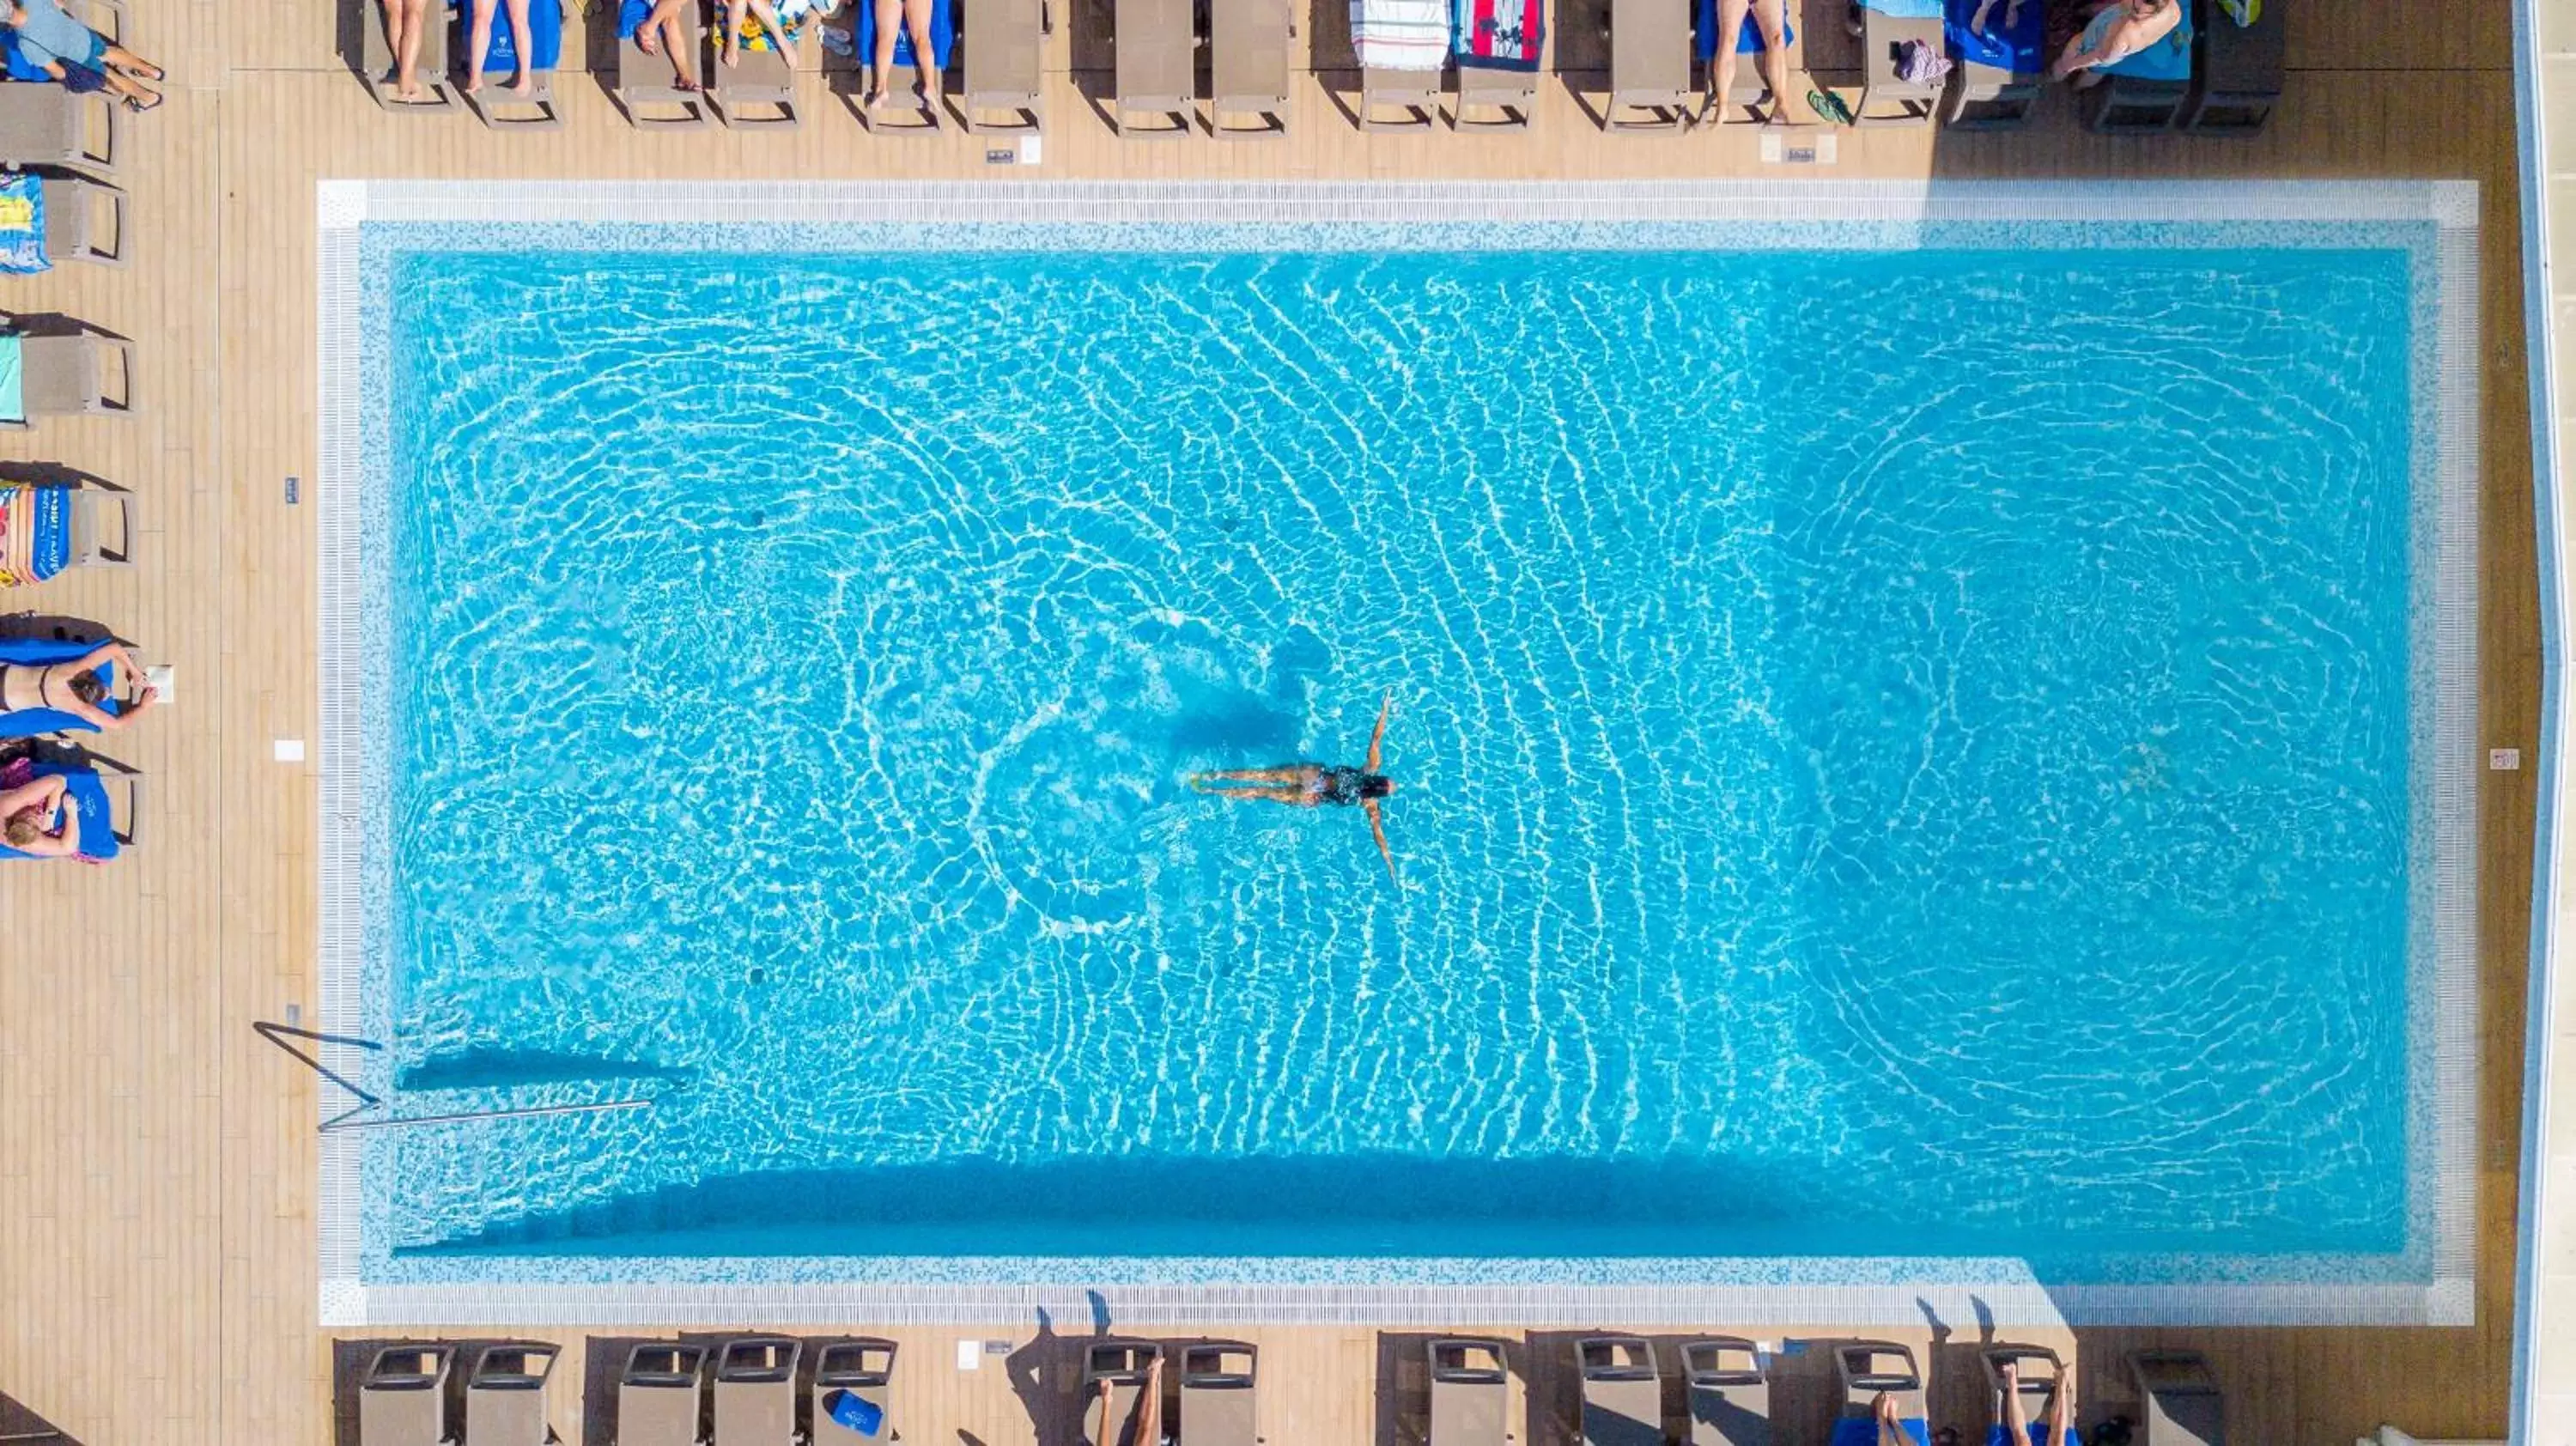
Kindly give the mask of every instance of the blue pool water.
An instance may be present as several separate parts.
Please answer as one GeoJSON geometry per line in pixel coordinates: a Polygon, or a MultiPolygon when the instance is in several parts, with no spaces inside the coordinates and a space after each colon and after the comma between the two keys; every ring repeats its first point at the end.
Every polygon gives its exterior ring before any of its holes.
{"type": "Polygon", "coordinates": [[[366,1166],[395,1253],[1133,1256],[2280,1255],[2398,1251],[2408,1226],[2410,275],[2400,248],[1861,252],[1043,253],[407,252],[389,261],[392,1070],[412,1111],[655,1096],[652,1110],[372,1136],[366,1166]],[[1386,695],[1392,882],[1354,812],[1219,804],[1185,786],[1197,769],[1357,759],[1386,695]]]}

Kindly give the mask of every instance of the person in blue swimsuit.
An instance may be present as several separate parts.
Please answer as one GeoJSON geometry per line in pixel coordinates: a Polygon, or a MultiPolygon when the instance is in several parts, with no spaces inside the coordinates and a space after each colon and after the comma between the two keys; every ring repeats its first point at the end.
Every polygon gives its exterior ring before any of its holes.
{"type": "Polygon", "coordinates": [[[1199,791],[1234,799],[1267,801],[1300,807],[1357,806],[1364,810],[1391,879],[1395,877],[1391,851],[1382,823],[1380,802],[1395,791],[1397,784],[1382,773],[1382,744],[1391,709],[1391,693],[1382,703],[1363,766],[1357,768],[1302,762],[1261,769],[1213,771],[1192,776],[1191,785],[1199,791]]]}
{"type": "Polygon", "coordinates": [[[2101,69],[2121,62],[2168,36],[2182,20],[2182,0],[2114,0],[2094,13],[2081,33],[2067,46],[2050,71],[2050,79],[2062,80],[2084,71],[2078,89],[2099,82],[2101,69]]]}

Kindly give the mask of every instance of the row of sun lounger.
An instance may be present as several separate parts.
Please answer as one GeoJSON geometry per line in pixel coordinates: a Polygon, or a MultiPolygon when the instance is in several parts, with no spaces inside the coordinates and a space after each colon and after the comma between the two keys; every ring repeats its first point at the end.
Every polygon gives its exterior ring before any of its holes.
{"type": "MultiPolygon", "coordinates": [[[[1114,0],[1114,118],[1122,136],[1169,140],[1198,134],[1197,62],[1204,44],[1210,74],[1206,132],[1225,138],[1270,138],[1286,134],[1296,7],[1288,0],[1114,0]]],[[[1534,112],[1545,37],[1546,0],[1505,1],[1471,27],[1453,10],[1458,0],[1352,0],[1352,42],[1362,73],[1359,120],[1365,130],[1429,129],[1436,124],[1454,71],[1453,125],[1465,129],[1526,128],[1534,112]]],[[[1854,124],[1995,127],[2023,123],[2036,103],[2048,59],[2042,49],[2043,0],[2026,0],[2013,34],[1969,29],[1966,0],[1867,0],[1858,6],[1864,74],[1854,124]],[[1946,75],[1909,79],[1900,59],[1916,45],[1953,62],[1946,75]]],[[[2108,132],[2188,130],[2247,134],[2262,127],[2282,83],[2282,0],[2263,7],[2253,25],[2237,25],[2211,0],[2192,0],[2197,20],[2171,57],[2141,56],[2112,69],[2080,102],[2087,127],[2108,132]]],[[[1605,129],[1678,132],[1707,111],[1748,118],[1765,98],[1752,22],[1736,37],[1715,36],[1715,0],[1606,0],[1602,16],[1611,58],[1605,129]],[[1736,94],[1716,97],[1692,82],[1693,65],[1710,77],[1720,43],[1740,52],[1736,94]]],[[[931,63],[945,72],[970,10],[975,34],[965,48],[960,115],[981,134],[1033,134],[1045,125],[1041,42],[1056,24],[1049,0],[941,0],[931,63]]],[[[630,5],[621,18],[613,92],[637,126],[793,126],[801,123],[791,74],[777,49],[745,49],[734,67],[702,64],[705,92],[678,89],[668,59],[641,50],[630,5]]],[[[405,113],[441,112],[462,102],[493,127],[558,127],[552,84],[572,0],[539,0],[531,9],[533,94],[518,99],[495,83],[468,97],[451,77],[458,11],[427,34],[420,63],[425,99],[407,103],[393,93],[384,28],[365,8],[363,68],[380,104],[405,113]]],[[[911,104],[868,124],[889,134],[936,134],[939,114],[911,104]]],[[[895,95],[908,96],[920,65],[907,34],[898,43],[895,95]]],[[[487,68],[496,82],[516,65],[507,43],[496,43],[487,68]]],[[[851,56],[826,61],[854,78],[870,47],[863,32],[851,56]]],[[[53,149],[79,144],[49,111],[53,149]]],[[[707,51],[701,21],[684,5],[684,24],[707,51]]],[[[860,3],[858,23],[872,28],[873,6],[860,3]]],[[[504,17],[495,10],[495,40],[506,40],[504,17]]],[[[6,105],[0,105],[0,137],[11,131],[6,105]]]]}
{"type": "MultiPolygon", "coordinates": [[[[630,1346],[617,1380],[615,1417],[605,1438],[621,1446],[835,1446],[901,1439],[895,1343],[862,1337],[809,1346],[789,1336],[744,1336],[714,1342],[650,1341],[630,1346]]],[[[1580,1339],[1573,1348],[1581,1382],[1580,1433],[1585,1446],[1772,1446],[1775,1438],[1770,1363],[1753,1340],[1707,1337],[1678,1347],[1680,1431],[1668,1431],[1666,1379],[1653,1342],[1629,1335],[1580,1339]]],[[[1079,1359],[1080,1439],[1088,1446],[1251,1446],[1265,1440],[1256,1349],[1236,1342],[1085,1341],[1079,1359]]],[[[539,1446],[551,1438],[543,1402],[557,1347],[509,1342],[484,1345],[456,1388],[457,1345],[432,1342],[389,1345],[374,1352],[357,1382],[358,1446],[453,1446],[457,1397],[461,1396],[465,1446],[539,1446]]],[[[1510,1439],[1508,1345],[1497,1339],[1445,1339],[1428,1342],[1428,1446],[1502,1446],[1510,1439]]],[[[1930,1446],[1928,1395],[1911,1349],[1891,1341],[1837,1343],[1832,1446],[1878,1446],[1880,1401],[1886,1400],[1908,1440],[1930,1446]]],[[[2193,1352],[2145,1351],[2126,1362],[2138,1399],[2134,1446],[2224,1446],[2224,1402],[2205,1359],[2193,1352]]],[[[2018,1391],[2032,1446],[2080,1446],[2071,1427],[2066,1441],[2048,1442],[2045,1429],[2066,1369],[2052,1350],[2004,1345],[1984,1351],[1991,1438],[2003,1446],[2007,1389],[2018,1391]]]]}

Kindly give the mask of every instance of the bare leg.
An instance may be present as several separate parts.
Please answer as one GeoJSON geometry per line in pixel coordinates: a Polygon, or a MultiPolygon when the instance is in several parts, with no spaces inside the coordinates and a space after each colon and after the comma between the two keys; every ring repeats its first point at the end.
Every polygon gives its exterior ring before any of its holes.
{"type": "Polygon", "coordinates": [[[396,88],[398,97],[405,100],[418,100],[424,97],[418,74],[419,55],[427,22],[426,13],[427,0],[387,0],[388,15],[399,15],[400,23],[398,32],[389,26],[389,40],[396,58],[396,88]]]}
{"type": "Polygon", "coordinates": [[[925,108],[935,116],[938,108],[942,76],[932,46],[930,31],[931,0],[902,0],[902,8],[909,25],[916,61],[916,68],[922,79],[919,93],[925,108]]]}
{"type": "Polygon", "coordinates": [[[107,64],[144,80],[157,82],[165,79],[165,74],[160,67],[142,59],[119,45],[111,43],[105,47],[104,58],[107,64]]]}
{"type": "Polygon", "coordinates": [[[738,63],[738,49],[748,7],[748,0],[726,0],[723,12],[723,28],[719,40],[719,60],[722,65],[732,67],[738,63]]]}
{"type": "Polygon", "coordinates": [[[1764,40],[1763,69],[1774,100],[1772,124],[1788,124],[1792,93],[1789,87],[1789,69],[1783,0],[1753,0],[1751,7],[1755,23],[1764,40]]]}
{"type": "Polygon", "coordinates": [[[1879,1446],[1915,1446],[1908,1437],[1896,1412],[1893,1398],[1882,1391],[1876,1397],[1873,1404],[1874,1414],[1878,1428],[1879,1446]]]}
{"type": "Polygon", "coordinates": [[[750,10],[761,22],[788,68],[792,71],[799,67],[799,58],[790,29],[781,23],[771,0],[748,0],[750,10]]]}
{"type": "Polygon", "coordinates": [[[1317,801],[1300,784],[1259,788],[1223,790],[1209,790],[1218,796],[1231,799],[1267,801],[1293,806],[1313,806],[1317,801]]]}
{"type": "Polygon", "coordinates": [[[891,70],[901,22],[902,0],[860,0],[860,3],[871,3],[875,6],[874,84],[865,98],[865,107],[872,115],[880,109],[890,85],[891,70]]]}
{"type": "Polygon", "coordinates": [[[694,70],[696,57],[687,26],[682,23],[679,14],[681,0],[660,0],[647,20],[646,28],[660,37],[661,44],[674,69],[677,88],[686,91],[695,91],[701,88],[694,70]]]}
{"type": "Polygon", "coordinates": [[[2074,1403],[2074,1378],[2071,1369],[2060,1373],[2051,1405],[2048,1446],[2065,1446],[2073,1439],[2074,1403]]]}
{"type": "MultiPolygon", "coordinates": [[[[523,97],[529,95],[533,90],[532,63],[532,37],[528,8],[530,0],[505,0],[506,12],[513,39],[516,61],[515,75],[508,88],[512,94],[523,97]]],[[[546,4],[557,0],[545,0],[546,4]]]]}
{"type": "Polygon", "coordinates": [[[1750,0],[1719,0],[1717,7],[1714,74],[1712,82],[1715,103],[1722,123],[1727,118],[1731,108],[1731,93],[1738,62],[1737,44],[1750,0]]]}
{"type": "Polygon", "coordinates": [[[2007,1446],[2028,1446],[2028,1421],[2019,1386],[2017,1362],[2006,1361],[1998,1367],[2004,1407],[2004,1423],[2007,1433],[2007,1446]]]}
{"type": "Polygon", "coordinates": [[[1206,791],[1219,784],[1289,785],[1303,786],[1313,775],[1315,771],[1311,765],[1283,765],[1265,769],[1225,770],[1203,773],[1193,776],[1192,785],[1206,791]]]}
{"type": "Polygon", "coordinates": [[[463,88],[467,94],[478,94],[482,88],[483,74],[490,46],[491,22],[498,0],[473,0],[468,15],[467,75],[463,88]]]}

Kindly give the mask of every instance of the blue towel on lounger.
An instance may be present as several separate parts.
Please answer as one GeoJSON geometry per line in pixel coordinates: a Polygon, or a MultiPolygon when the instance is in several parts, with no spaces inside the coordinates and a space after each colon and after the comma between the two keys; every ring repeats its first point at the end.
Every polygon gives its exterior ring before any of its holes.
{"type": "Polygon", "coordinates": [[[622,0],[618,15],[618,37],[622,40],[632,39],[653,8],[650,0],[622,0]]]}
{"type": "MultiPolygon", "coordinates": [[[[555,71],[560,61],[563,13],[558,0],[530,0],[528,11],[532,72],[555,71]]],[[[509,23],[506,4],[495,3],[491,17],[492,37],[483,72],[487,75],[513,75],[517,68],[515,43],[509,23]]],[[[470,26],[472,9],[471,0],[466,0],[458,12],[470,26]]]]}
{"type": "Polygon", "coordinates": [[[1981,35],[1970,28],[1981,0],[1949,0],[1945,18],[1945,32],[1951,56],[1963,63],[1982,64],[2020,75],[2035,75],[2045,72],[2044,46],[2045,0],[2022,0],[2016,24],[2007,32],[2003,22],[2012,0],[1996,0],[1987,32],[1981,35]]]}
{"type": "MultiPolygon", "coordinates": [[[[78,659],[94,649],[96,643],[47,639],[0,639],[0,663],[34,666],[55,664],[78,659]]],[[[63,731],[95,731],[92,725],[58,709],[38,708],[0,714],[0,739],[22,738],[63,731]]],[[[113,663],[101,665],[97,674],[112,694],[99,703],[100,710],[112,715],[120,712],[120,703],[113,695],[117,686],[113,663]]]]}
{"type": "MultiPolygon", "coordinates": [[[[1717,0],[1699,0],[1694,23],[1694,45],[1696,59],[1707,61],[1716,56],[1717,0]]],[[[1735,48],[1739,55],[1761,54],[1765,49],[1760,29],[1748,7],[1737,36],[1735,48]]],[[[1795,30],[1789,19],[1791,6],[1783,5],[1783,44],[1795,41],[1795,30]]],[[[2035,5],[2040,0],[2029,0],[2035,5]]]]}
{"type": "Polygon", "coordinates": [[[9,82],[52,82],[53,78],[48,71],[36,65],[23,54],[19,47],[15,30],[0,25],[0,61],[5,61],[5,75],[9,82]]]}
{"type": "MultiPolygon", "coordinates": [[[[1876,1420],[1869,1417],[1843,1416],[1836,1420],[1830,1446],[1877,1446],[1879,1438],[1876,1420]]],[[[1928,1428],[1923,1418],[1904,1418],[1901,1423],[1903,1430],[1915,1446],[1929,1446],[1928,1428]]]]}
{"type": "MultiPolygon", "coordinates": [[[[113,830],[112,809],[104,784],[94,769],[42,764],[33,769],[36,777],[59,776],[66,778],[66,796],[80,819],[79,857],[99,862],[115,859],[121,846],[113,830]]],[[[38,857],[0,843],[0,860],[27,859],[38,857]]]]}
{"type": "MultiPolygon", "coordinates": [[[[951,0],[934,0],[929,33],[936,63],[932,68],[943,72],[949,67],[953,51],[954,27],[951,0]]],[[[876,38],[876,7],[872,0],[859,0],[856,32],[857,62],[863,66],[874,65],[876,38]]],[[[893,53],[893,64],[919,69],[909,29],[899,29],[893,53]]]]}

